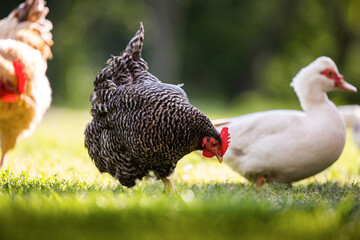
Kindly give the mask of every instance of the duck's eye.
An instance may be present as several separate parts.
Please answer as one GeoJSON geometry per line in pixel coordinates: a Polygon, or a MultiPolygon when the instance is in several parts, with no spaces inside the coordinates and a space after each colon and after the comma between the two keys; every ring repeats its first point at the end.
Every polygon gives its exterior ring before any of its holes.
{"type": "Polygon", "coordinates": [[[327,74],[328,77],[332,77],[333,76],[333,72],[332,71],[328,71],[327,74]]]}

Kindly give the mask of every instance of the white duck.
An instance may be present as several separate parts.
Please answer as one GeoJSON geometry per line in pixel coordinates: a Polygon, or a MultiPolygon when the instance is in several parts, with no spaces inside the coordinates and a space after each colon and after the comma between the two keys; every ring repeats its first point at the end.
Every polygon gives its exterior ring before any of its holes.
{"type": "Polygon", "coordinates": [[[250,181],[255,181],[258,187],[262,186],[264,182],[270,182],[289,183],[309,177],[327,168],[338,159],[342,152],[345,143],[346,133],[345,124],[336,107],[328,98],[326,93],[332,90],[343,89],[356,93],[356,88],[343,80],[343,76],[339,74],[336,64],[329,57],[320,57],[303,69],[296,75],[291,84],[297,95],[304,111],[286,110],[276,110],[254,113],[228,119],[213,120],[215,126],[228,127],[231,139],[228,151],[224,156],[224,161],[250,181]]]}
{"type": "Polygon", "coordinates": [[[352,129],[352,133],[353,139],[358,148],[360,149],[360,106],[358,105],[345,105],[347,106],[342,106],[338,107],[340,113],[343,117],[344,118],[346,127],[350,128],[352,129]]]}

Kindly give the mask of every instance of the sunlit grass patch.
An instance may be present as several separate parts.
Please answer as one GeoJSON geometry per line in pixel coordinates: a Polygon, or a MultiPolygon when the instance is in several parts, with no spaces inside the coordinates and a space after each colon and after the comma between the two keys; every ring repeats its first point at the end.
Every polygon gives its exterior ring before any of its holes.
{"type": "Polygon", "coordinates": [[[17,148],[8,155],[8,168],[0,172],[0,239],[101,239],[110,238],[133,239],[254,239],[279,239],[283,238],[300,239],[355,239],[360,236],[360,222],[359,151],[351,141],[350,134],[343,154],[339,160],[328,169],[314,177],[298,182],[291,189],[285,185],[265,185],[260,189],[233,171],[226,164],[221,164],[215,159],[206,159],[201,156],[201,152],[189,154],[179,161],[176,171],[171,177],[174,181],[180,196],[164,196],[162,182],[151,178],[145,179],[130,189],[122,186],[108,174],[100,174],[89,158],[83,143],[83,132],[90,116],[87,111],[52,109],[32,136],[19,142],[17,148]]]}

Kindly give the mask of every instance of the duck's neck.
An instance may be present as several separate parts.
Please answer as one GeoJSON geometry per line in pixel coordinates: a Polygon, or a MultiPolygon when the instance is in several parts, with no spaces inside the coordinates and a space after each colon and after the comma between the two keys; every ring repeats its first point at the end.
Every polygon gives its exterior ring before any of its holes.
{"type": "Polygon", "coordinates": [[[320,108],[321,109],[327,109],[336,110],[336,108],[334,104],[329,100],[327,95],[325,92],[318,88],[312,88],[304,92],[296,91],[298,97],[301,105],[304,111],[309,114],[312,113],[319,113],[320,108]]]}

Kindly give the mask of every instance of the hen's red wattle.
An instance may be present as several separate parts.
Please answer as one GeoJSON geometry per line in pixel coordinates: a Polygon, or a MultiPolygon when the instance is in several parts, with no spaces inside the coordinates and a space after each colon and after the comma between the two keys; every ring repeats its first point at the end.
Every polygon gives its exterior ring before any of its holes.
{"type": "Polygon", "coordinates": [[[213,153],[206,149],[205,150],[204,148],[202,153],[204,157],[211,158],[216,155],[213,154],[213,153]]]}

